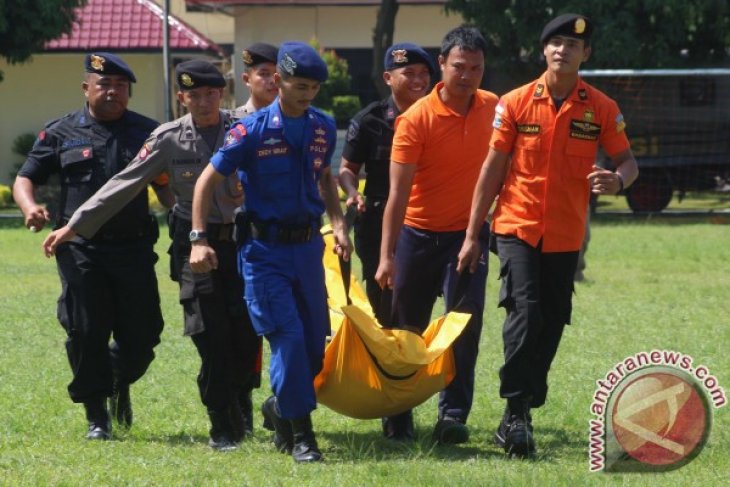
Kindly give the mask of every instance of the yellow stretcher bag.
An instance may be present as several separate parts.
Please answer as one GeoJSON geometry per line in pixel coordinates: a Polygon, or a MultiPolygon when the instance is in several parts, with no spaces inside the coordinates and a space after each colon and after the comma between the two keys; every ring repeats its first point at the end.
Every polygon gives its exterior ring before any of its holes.
{"type": "Polygon", "coordinates": [[[345,287],[338,257],[332,252],[333,237],[324,230],[326,246],[324,258],[333,334],[325,352],[323,368],[314,381],[318,402],[343,415],[361,419],[369,419],[398,414],[419,405],[447,386],[455,375],[455,367],[451,345],[467,324],[471,314],[452,312],[432,322],[422,335],[406,330],[382,328],[374,317],[364,292],[355,279],[344,277],[350,285],[349,294],[345,287]],[[347,304],[348,293],[353,304],[347,304]]]}

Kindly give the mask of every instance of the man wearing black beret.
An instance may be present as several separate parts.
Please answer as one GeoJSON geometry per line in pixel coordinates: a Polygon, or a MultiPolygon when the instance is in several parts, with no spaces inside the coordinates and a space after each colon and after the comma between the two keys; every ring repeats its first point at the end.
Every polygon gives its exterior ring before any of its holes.
{"type": "Polygon", "coordinates": [[[636,180],[638,169],[624,130],[625,124],[616,102],[582,80],[577,72],[591,54],[590,39],[594,26],[588,18],[577,14],[563,14],[546,24],[541,37],[547,68],[540,78],[503,96],[496,110],[490,147],[474,193],[467,236],[459,256],[459,270],[474,269],[479,259],[478,228],[498,195],[492,227],[501,264],[500,277],[502,284],[499,303],[506,311],[503,333],[504,345],[504,364],[500,371],[500,396],[506,400],[506,408],[494,438],[509,456],[527,457],[535,455],[531,409],[541,407],[546,401],[548,389],[547,377],[565,327],[571,320],[573,281],[585,229],[585,222],[590,194],[616,194],[636,180]],[[616,172],[594,166],[599,145],[611,158],[616,172]]]}
{"type": "Polygon", "coordinates": [[[232,123],[231,115],[219,109],[225,80],[216,67],[205,60],[191,60],[176,65],[177,99],[190,113],[178,119],[162,125],[152,133],[129,166],[111,179],[72,215],[67,226],[51,234],[44,244],[48,253],[53,253],[58,245],[77,234],[90,237],[125,204],[143,191],[149,182],[169,179],[176,198],[170,223],[171,245],[171,277],[180,283],[180,300],[184,314],[184,333],[192,338],[201,358],[201,366],[198,378],[200,397],[207,409],[211,424],[209,445],[216,450],[224,451],[234,449],[244,436],[253,432],[251,390],[260,384],[259,354],[262,340],[254,333],[242,298],[243,284],[237,270],[235,245],[233,238],[234,211],[243,201],[241,185],[234,175],[216,190],[214,209],[209,216],[206,230],[191,234],[191,210],[194,185],[209,159],[223,143],[225,133],[232,123]],[[206,239],[217,251],[221,265],[207,274],[193,276],[189,262],[191,242],[206,239]]]}
{"type": "MultiPolygon", "coordinates": [[[[68,391],[72,401],[84,404],[89,425],[86,438],[105,441],[111,437],[111,421],[106,402],[111,396],[112,414],[123,426],[131,426],[132,416],[129,387],[143,375],[154,358],[153,348],[158,344],[163,325],[154,264],[157,260],[153,247],[158,235],[157,222],[149,214],[147,193],[136,194],[115,209],[116,215],[94,235],[80,236],[57,248],[56,259],[63,290],[58,302],[58,317],[67,334],[66,348],[73,375],[68,391]]],[[[25,225],[36,232],[52,219],[50,213],[34,199],[34,187],[45,184],[51,174],[60,174],[62,191],[53,227],[63,227],[80,206],[113,175],[127,166],[158,122],[127,109],[131,86],[136,80],[133,70],[119,57],[109,52],[94,52],[86,55],[84,62],[85,75],[82,87],[87,102],[84,108],[49,123],[40,133],[15,181],[14,197],[25,217],[25,225]]],[[[164,184],[154,187],[163,191],[164,184]]]]}
{"type": "Polygon", "coordinates": [[[428,92],[435,69],[434,62],[430,55],[419,46],[409,43],[397,43],[387,49],[384,58],[383,78],[392,93],[386,99],[372,103],[356,114],[350,122],[343,151],[339,174],[339,183],[347,197],[346,206],[356,206],[358,216],[354,224],[356,250],[361,260],[363,277],[369,301],[380,323],[385,325],[390,319],[383,315],[381,302],[382,290],[374,278],[379,262],[383,213],[389,190],[389,178],[390,156],[395,119],[428,92]],[[359,190],[359,174],[364,165],[367,175],[363,197],[359,190]]]}
{"type": "Polygon", "coordinates": [[[274,75],[276,67],[278,48],[270,44],[264,43],[255,43],[243,50],[242,57],[245,68],[241,77],[243,82],[249,90],[249,99],[245,104],[237,108],[234,112],[235,118],[242,118],[272,103],[278,94],[278,90],[274,81],[274,75]]]}

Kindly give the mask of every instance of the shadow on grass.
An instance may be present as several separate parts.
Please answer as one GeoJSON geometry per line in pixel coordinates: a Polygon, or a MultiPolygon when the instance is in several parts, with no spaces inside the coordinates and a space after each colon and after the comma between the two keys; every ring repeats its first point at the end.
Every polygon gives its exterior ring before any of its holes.
{"type": "MultiPolygon", "coordinates": [[[[388,461],[409,460],[429,458],[441,461],[454,462],[462,462],[476,459],[502,459],[506,461],[516,461],[507,457],[501,448],[492,443],[492,431],[487,432],[487,440],[474,440],[475,436],[482,438],[478,433],[466,444],[458,445],[436,445],[431,438],[431,428],[417,431],[417,440],[409,442],[399,442],[385,439],[379,433],[367,432],[323,432],[317,434],[329,443],[329,460],[337,459],[346,462],[366,459],[372,461],[388,461]]],[[[585,454],[588,439],[582,438],[579,432],[553,428],[543,428],[538,425],[535,432],[538,452],[536,458],[529,460],[538,463],[546,463],[550,464],[570,458],[579,458],[585,454]]]]}
{"type": "Polygon", "coordinates": [[[172,446],[194,446],[207,445],[209,437],[201,434],[192,434],[184,432],[178,432],[178,433],[162,435],[154,435],[145,437],[143,441],[162,443],[172,446]]]}

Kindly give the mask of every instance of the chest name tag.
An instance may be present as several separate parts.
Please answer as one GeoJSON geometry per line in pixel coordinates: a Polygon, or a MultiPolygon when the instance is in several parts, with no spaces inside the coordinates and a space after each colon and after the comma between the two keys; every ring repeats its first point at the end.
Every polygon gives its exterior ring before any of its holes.
{"type": "Polygon", "coordinates": [[[570,137],[585,140],[595,141],[598,140],[601,130],[601,126],[597,124],[592,123],[581,120],[572,119],[570,123],[570,137]]]}
{"type": "Polygon", "coordinates": [[[538,124],[518,124],[516,128],[518,133],[531,134],[539,134],[541,130],[541,126],[538,124]]]}

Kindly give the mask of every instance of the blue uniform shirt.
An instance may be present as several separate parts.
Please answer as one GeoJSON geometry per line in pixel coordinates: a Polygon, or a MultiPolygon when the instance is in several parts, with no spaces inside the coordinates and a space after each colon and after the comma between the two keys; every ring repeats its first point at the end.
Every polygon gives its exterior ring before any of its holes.
{"type": "Polygon", "coordinates": [[[308,222],[321,216],[325,208],[319,193],[318,184],[321,171],[330,166],[336,140],[335,120],[312,106],[305,111],[304,135],[302,143],[298,144],[286,133],[278,98],[271,105],[237,122],[228,132],[224,145],[211,159],[211,163],[218,172],[227,176],[237,169],[245,191],[245,209],[256,220],[291,224],[308,222]]]}

